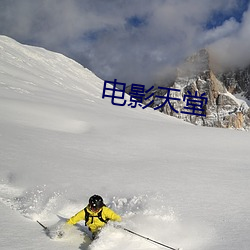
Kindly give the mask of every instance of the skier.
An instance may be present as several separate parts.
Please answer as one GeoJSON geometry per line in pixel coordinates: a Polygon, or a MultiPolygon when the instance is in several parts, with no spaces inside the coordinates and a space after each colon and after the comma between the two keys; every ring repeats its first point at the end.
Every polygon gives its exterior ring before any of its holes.
{"type": "Polygon", "coordinates": [[[67,224],[71,225],[75,224],[81,220],[85,220],[85,224],[89,229],[92,233],[92,238],[94,239],[97,235],[101,228],[105,226],[105,225],[109,220],[121,222],[121,217],[112,210],[110,208],[106,207],[101,196],[97,195],[94,195],[89,198],[89,203],[86,207],[70,218],[67,222],[67,224]]]}

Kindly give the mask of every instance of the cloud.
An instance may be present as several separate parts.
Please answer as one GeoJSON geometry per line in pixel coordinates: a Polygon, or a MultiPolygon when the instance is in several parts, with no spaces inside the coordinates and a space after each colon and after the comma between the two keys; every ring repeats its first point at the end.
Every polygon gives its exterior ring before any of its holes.
{"type": "Polygon", "coordinates": [[[226,19],[222,25],[212,29],[204,31],[204,32],[200,39],[200,43],[203,44],[210,44],[214,42],[218,41],[226,37],[230,36],[238,31],[240,27],[240,25],[233,17],[228,20],[227,21],[226,19]]]}
{"type": "MultiPolygon", "coordinates": [[[[239,26],[228,34],[220,39],[215,40],[214,42],[210,44],[210,50],[213,54],[214,59],[216,60],[218,64],[224,65],[224,67],[244,67],[250,64],[250,57],[249,53],[250,49],[250,9],[243,14],[242,22],[237,24],[239,26]]],[[[221,29],[227,29],[226,24],[219,28],[221,29]]]]}
{"type": "MultiPolygon", "coordinates": [[[[184,0],[180,1],[170,0],[132,0],[128,1],[120,0],[74,0],[70,1],[64,0],[53,0],[35,1],[29,0],[15,1],[1,0],[0,5],[0,33],[10,36],[22,42],[41,46],[51,50],[60,52],[78,61],[102,78],[108,80],[117,79],[128,84],[137,83],[151,85],[157,81],[163,81],[174,66],[187,56],[199,49],[213,44],[214,51],[220,51],[224,44],[228,47],[235,46],[240,38],[242,45],[245,39],[249,40],[248,21],[247,13],[245,13],[242,23],[234,18],[228,18],[222,23],[209,30],[205,28],[217,12],[227,17],[233,16],[234,11],[239,9],[239,1],[235,0],[199,0],[184,0]],[[232,34],[238,34],[237,38],[232,34]]],[[[247,49],[247,43],[242,47],[247,49]]]]}

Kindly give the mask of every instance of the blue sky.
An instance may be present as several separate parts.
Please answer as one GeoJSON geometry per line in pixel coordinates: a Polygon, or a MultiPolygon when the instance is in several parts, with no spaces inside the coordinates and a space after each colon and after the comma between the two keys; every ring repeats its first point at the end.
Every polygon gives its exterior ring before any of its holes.
{"type": "Polygon", "coordinates": [[[20,42],[38,46],[62,53],[76,60],[103,79],[108,80],[117,79],[128,84],[137,83],[148,85],[164,82],[179,63],[185,58],[202,48],[210,48],[217,60],[224,64],[245,64],[250,63],[249,57],[250,45],[250,19],[249,0],[140,0],[46,0],[42,1],[24,0],[0,0],[0,34],[9,36],[20,42]]]}
{"type": "Polygon", "coordinates": [[[217,10],[211,13],[211,18],[207,21],[206,28],[209,29],[215,28],[218,26],[222,26],[225,21],[233,17],[237,22],[241,23],[244,12],[246,12],[248,8],[249,0],[241,0],[237,2],[237,7],[232,9],[229,13],[224,13],[223,10],[217,10]]]}

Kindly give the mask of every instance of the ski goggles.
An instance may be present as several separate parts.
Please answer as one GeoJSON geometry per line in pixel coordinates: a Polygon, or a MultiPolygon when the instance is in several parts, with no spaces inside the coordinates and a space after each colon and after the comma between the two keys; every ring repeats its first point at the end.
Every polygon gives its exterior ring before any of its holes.
{"type": "Polygon", "coordinates": [[[89,207],[91,211],[96,212],[100,210],[101,208],[96,206],[90,205],[89,207]]]}

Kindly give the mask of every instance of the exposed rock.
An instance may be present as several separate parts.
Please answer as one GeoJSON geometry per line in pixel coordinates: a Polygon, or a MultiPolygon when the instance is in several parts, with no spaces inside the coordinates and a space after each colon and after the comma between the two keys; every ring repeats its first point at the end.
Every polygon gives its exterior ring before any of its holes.
{"type": "Polygon", "coordinates": [[[250,100],[250,66],[247,67],[243,69],[239,69],[229,70],[223,73],[218,73],[217,76],[225,85],[229,92],[233,94],[237,94],[239,93],[244,97],[249,100],[250,100]]]}
{"type": "MultiPolygon", "coordinates": [[[[203,49],[194,55],[188,58],[177,70],[177,77],[176,79],[170,88],[181,90],[179,91],[170,91],[170,98],[177,98],[180,100],[170,100],[172,107],[167,103],[160,111],[172,116],[174,116],[194,124],[206,126],[217,127],[241,129],[246,129],[250,128],[250,110],[246,102],[235,97],[232,93],[238,93],[249,86],[250,66],[248,71],[242,71],[231,73],[220,74],[219,77],[212,71],[210,64],[209,54],[207,50],[203,49]],[[207,98],[207,103],[200,107],[204,111],[196,111],[192,114],[186,114],[182,112],[187,110],[188,104],[184,100],[186,95],[194,95],[197,93],[198,98],[190,98],[194,101],[202,100],[201,99],[203,93],[207,98]],[[174,111],[174,109],[178,111],[178,113],[174,111]]],[[[155,97],[153,107],[159,106],[163,101],[162,99],[155,97]]],[[[154,96],[167,94],[168,90],[157,90],[154,96]]],[[[247,97],[250,92],[244,90],[244,96],[247,97]]]]}

